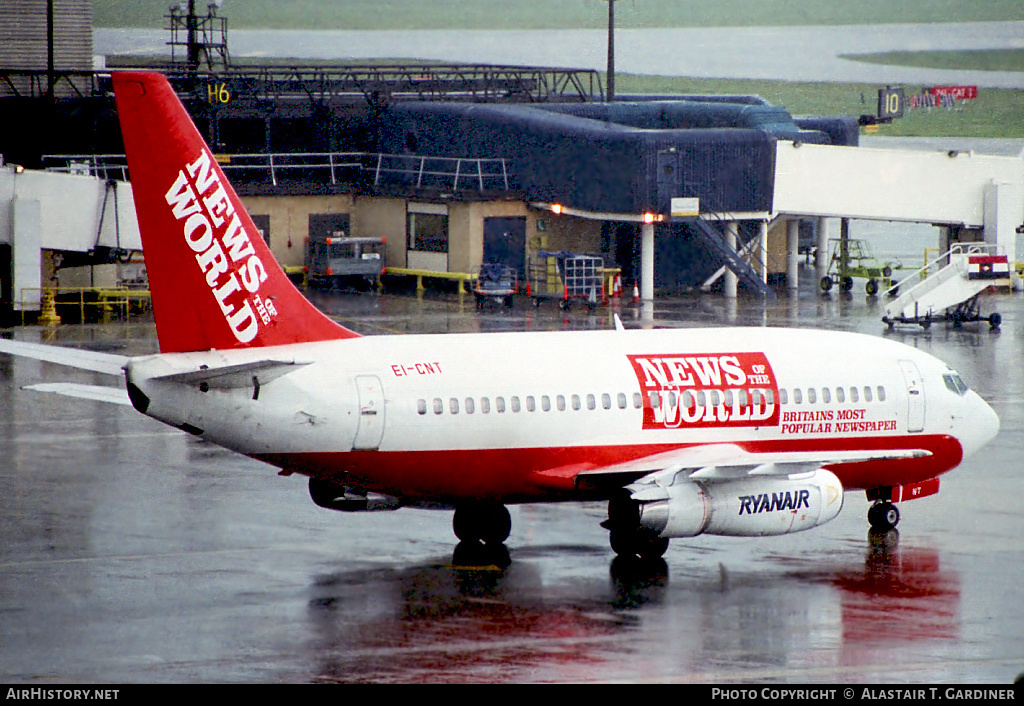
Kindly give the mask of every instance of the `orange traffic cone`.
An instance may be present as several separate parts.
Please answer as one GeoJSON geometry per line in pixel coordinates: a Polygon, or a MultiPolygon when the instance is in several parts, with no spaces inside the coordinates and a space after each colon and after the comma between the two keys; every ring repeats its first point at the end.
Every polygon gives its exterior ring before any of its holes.
{"type": "Polygon", "coordinates": [[[638,287],[636,283],[634,283],[632,298],[633,303],[640,303],[640,297],[638,287]]]}

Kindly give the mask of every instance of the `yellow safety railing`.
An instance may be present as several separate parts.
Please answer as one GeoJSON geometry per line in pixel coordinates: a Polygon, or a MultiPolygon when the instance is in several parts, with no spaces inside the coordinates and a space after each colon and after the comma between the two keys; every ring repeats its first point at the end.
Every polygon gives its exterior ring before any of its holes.
{"type": "Polygon", "coordinates": [[[386,267],[382,274],[386,275],[407,276],[412,276],[416,278],[416,284],[417,294],[420,296],[425,289],[423,282],[424,278],[434,278],[451,280],[456,281],[461,283],[458,289],[458,293],[461,298],[465,292],[465,284],[470,283],[477,279],[478,275],[470,273],[436,271],[410,268],[390,267],[386,267]]]}
{"type": "Polygon", "coordinates": [[[147,310],[151,292],[147,290],[140,290],[123,287],[44,287],[40,288],[21,288],[20,305],[24,325],[26,311],[38,303],[41,307],[39,322],[44,325],[56,325],[60,323],[57,307],[78,307],[79,321],[86,322],[86,312],[92,313],[97,309],[97,318],[106,324],[117,312],[128,320],[132,312],[132,303],[142,303],[147,310]]]}

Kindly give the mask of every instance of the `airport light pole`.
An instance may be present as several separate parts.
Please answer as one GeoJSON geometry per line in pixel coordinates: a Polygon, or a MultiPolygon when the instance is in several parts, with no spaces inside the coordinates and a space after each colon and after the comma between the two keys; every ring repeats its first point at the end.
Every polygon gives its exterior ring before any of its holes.
{"type": "Polygon", "coordinates": [[[616,0],[606,0],[608,5],[607,56],[606,83],[607,81],[606,101],[610,102],[614,101],[615,93],[614,41],[614,7],[616,0]]]}

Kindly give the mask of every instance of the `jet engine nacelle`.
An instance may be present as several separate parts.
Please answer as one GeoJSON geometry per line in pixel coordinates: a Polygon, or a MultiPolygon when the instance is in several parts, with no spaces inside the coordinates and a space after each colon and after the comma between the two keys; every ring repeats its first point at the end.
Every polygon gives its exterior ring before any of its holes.
{"type": "Polygon", "coordinates": [[[369,493],[350,488],[324,479],[310,478],[309,483],[310,496],[314,503],[323,508],[344,512],[364,512],[391,511],[399,509],[402,505],[400,499],[376,493],[369,493]]]}
{"type": "Polygon", "coordinates": [[[640,483],[629,486],[633,501],[638,503],[640,525],[659,534],[663,538],[693,537],[703,533],[727,536],[759,536],[787,534],[812,528],[834,519],[840,512],[843,502],[843,489],[837,477],[824,468],[813,472],[779,478],[754,477],[714,482],[685,480],[666,486],[640,483]]]}

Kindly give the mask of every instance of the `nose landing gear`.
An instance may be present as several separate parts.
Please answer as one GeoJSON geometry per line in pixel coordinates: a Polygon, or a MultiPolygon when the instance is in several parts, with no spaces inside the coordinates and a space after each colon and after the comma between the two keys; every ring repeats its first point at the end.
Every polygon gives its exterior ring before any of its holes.
{"type": "Polygon", "coordinates": [[[873,529],[879,532],[886,532],[895,528],[899,521],[900,515],[898,508],[892,503],[888,501],[876,501],[870,508],[868,512],[868,517],[869,523],[873,529]]]}

